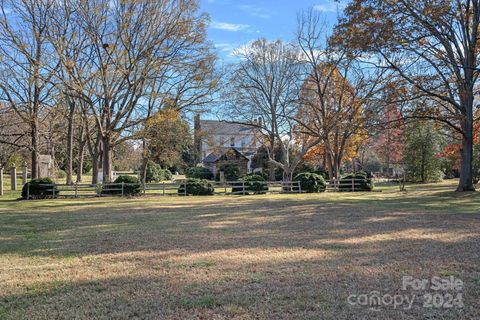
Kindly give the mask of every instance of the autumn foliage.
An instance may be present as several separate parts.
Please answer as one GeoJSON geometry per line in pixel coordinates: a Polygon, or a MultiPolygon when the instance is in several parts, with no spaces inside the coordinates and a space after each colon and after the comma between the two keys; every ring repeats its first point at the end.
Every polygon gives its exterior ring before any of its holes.
{"type": "Polygon", "coordinates": [[[404,124],[400,113],[396,104],[392,101],[392,97],[389,97],[390,103],[388,105],[384,114],[382,133],[379,135],[374,144],[374,150],[387,169],[392,165],[397,165],[402,162],[405,149],[404,124]]]}

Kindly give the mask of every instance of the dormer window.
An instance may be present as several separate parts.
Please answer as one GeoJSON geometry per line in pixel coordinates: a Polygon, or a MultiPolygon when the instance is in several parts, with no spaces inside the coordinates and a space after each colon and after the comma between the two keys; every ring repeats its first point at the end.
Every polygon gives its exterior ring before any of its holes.
{"type": "Polygon", "coordinates": [[[232,137],[230,139],[230,146],[233,147],[235,146],[235,139],[236,138],[232,137]]]}

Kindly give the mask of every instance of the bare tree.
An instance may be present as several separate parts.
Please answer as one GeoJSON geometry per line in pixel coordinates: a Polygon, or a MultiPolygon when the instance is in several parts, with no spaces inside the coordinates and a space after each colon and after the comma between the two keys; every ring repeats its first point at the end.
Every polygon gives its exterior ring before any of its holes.
{"type": "Polygon", "coordinates": [[[301,160],[302,156],[316,141],[311,141],[305,145],[298,144],[295,133],[296,123],[294,119],[298,105],[299,83],[299,78],[302,73],[302,64],[298,58],[298,50],[290,44],[279,41],[270,42],[265,39],[259,39],[236,53],[241,59],[229,80],[225,99],[228,104],[227,117],[230,121],[241,123],[258,129],[266,144],[266,148],[270,164],[270,179],[274,178],[274,168],[279,167],[285,172],[284,179],[290,181],[295,168],[301,160]],[[275,151],[276,147],[282,151],[278,157],[275,151]]]}
{"type": "Polygon", "coordinates": [[[29,133],[28,127],[16,113],[10,108],[6,104],[0,103],[0,167],[5,167],[8,163],[12,155],[13,155],[23,150],[28,150],[30,146],[28,139],[29,133]]]}
{"type": "Polygon", "coordinates": [[[8,104],[29,128],[30,134],[31,165],[32,177],[36,178],[39,174],[38,168],[39,142],[39,123],[49,105],[52,91],[54,87],[51,82],[53,71],[57,62],[47,38],[48,18],[55,2],[51,0],[40,1],[32,0],[0,0],[0,54],[2,58],[0,68],[0,99],[8,104]]]}
{"type": "Polygon", "coordinates": [[[72,86],[86,102],[90,115],[94,117],[101,142],[104,183],[111,180],[112,148],[130,135],[128,132],[142,123],[149,114],[148,105],[149,83],[159,75],[172,75],[164,70],[171,70],[171,63],[194,44],[204,41],[205,17],[196,13],[197,7],[196,1],[191,0],[171,1],[105,1],[75,3],[76,21],[80,26],[82,36],[88,42],[84,49],[84,58],[77,61],[88,65],[88,72],[78,73],[72,86]]]}

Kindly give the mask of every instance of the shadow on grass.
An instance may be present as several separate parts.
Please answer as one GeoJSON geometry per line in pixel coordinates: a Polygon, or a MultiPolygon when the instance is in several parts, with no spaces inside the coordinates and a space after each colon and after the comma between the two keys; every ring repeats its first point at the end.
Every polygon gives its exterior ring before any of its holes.
{"type": "MultiPolygon", "coordinates": [[[[344,319],[377,317],[378,313],[365,309],[354,309],[345,302],[349,293],[365,293],[376,290],[392,293],[399,289],[402,274],[421,278],[446,273],[458,275],[467,283],[467,304],[477,308],[480,295],[475,281],[480,273],[480,215],[472,214],[478,212],[479,197],[447,192],[444,188],[432,193],[355,194],[213,198],[160,199],[107,199],[34,202],[22,203],[0,213],[0,252],[3,262],[8,266],[7,254],[29,259],[50,257],[70,262],[78,268],[72,260],[89,255],[93,265],[107,259],[102,268],[116,263],[122,266],[123,274],[91,273],[98,280],[59,280],[27,285],[22,294],[3,294],[0,303],[0,318],[22,318],[26,315],[48,315],[52,318],[210,318],[233,317],[274,319],[319,317],[344,319]]],[[[434,318],[476,318],[479,308],[460,310],[427,310],[417,307],[405,317],[402,311],[388,309],[381,313],[382,318],[399,319],[423,318],[427,314],[434,318]],[[442,317],[444,312],[452,312],[450,317],[442,317]]],[[[24,265],[23,275],[34,272],[31,265],[24,265]]]]}

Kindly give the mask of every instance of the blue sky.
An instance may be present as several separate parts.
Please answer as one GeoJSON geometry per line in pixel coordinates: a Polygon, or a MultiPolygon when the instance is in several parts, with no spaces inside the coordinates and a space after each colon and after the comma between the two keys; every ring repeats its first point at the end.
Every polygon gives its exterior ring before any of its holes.
{"type": "Polygon", "coordinates": [[[261,37],[271,40],[279,39],[290,40],[294,37],[297,21],[297,14],[300,10],[312,7],[323,14],[327,22],[331,27],[335,22],[339,12],[344,6],[345,0],[340,4],[332,0],[222,0],[201,0],[201,10],[208,13],[211,19],[211,23],[208,32],[209,38],[215,45],[221,58],[226,62],[231,62],[235,60],[232,51],[241,46],[247,44],[251,41],[261,37]]]}

